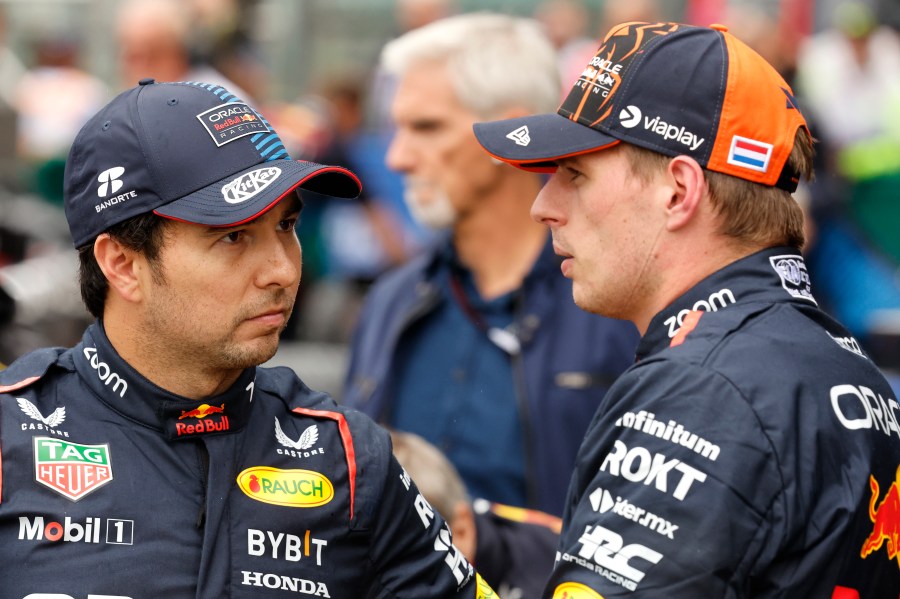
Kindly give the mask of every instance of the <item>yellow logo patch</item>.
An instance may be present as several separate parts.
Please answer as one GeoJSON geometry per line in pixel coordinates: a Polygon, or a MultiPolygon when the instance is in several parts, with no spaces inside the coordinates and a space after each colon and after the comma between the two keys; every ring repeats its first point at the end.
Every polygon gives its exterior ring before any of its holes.
{"type": "Polygon", "coordinates": [[[334,498],[334,487],[330,480],[321,473],[300,469],[289,469],[285,470],[264,466],[256,466],[243,470],[236,479],[239,487],[247,496],[257,501],[289,507],[315,507],[325,505],[334,498]]]}
{"type": "Polygon", "coordinates": [[[476,572],[476,599],[500,599],[487,582],[476,572]]]}
{"type": "Polygon", "coordinates": [[[580,583],[574,582],[565,582],[556,587],[553,595],[553,599],[604,599],[599,593],[580,583]]]}

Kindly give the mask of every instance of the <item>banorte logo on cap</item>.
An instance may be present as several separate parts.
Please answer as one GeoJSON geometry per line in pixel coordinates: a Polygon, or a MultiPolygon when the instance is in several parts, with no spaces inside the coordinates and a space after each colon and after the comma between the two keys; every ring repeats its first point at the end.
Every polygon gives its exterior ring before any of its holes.
{"type": "Polygon", "coordinates": [[[97,190],[98,197],[106,197],[122,188],[123,184],[121,178],[125,171],[124,167],[116,166],[103,171],[98,175],[97,180],[100,184],[97,190]]]}

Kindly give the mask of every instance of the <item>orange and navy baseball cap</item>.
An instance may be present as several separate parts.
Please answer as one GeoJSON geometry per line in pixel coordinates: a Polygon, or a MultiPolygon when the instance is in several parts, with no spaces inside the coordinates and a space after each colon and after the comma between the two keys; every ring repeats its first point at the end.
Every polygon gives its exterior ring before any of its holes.
{"type": "Polygon", "coordinates": [[[794,192],[800,176],[787,166],[798,128],[807,126],[787,83],[768,62],[721,26],[700,27],[674,23],[652,23],[630,22],[612,28],[556,113],[474,124],[475,137],[492,156],[525,170],[553,173],[558,159],[601,150],[623,141],[668,156],[688,155],[707,169],[794,192]]]}

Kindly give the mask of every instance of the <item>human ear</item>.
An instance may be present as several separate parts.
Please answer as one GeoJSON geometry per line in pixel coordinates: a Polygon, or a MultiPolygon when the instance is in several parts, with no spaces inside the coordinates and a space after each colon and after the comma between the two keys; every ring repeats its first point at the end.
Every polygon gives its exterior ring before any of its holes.
{"type": "Polygon", "coordinates": [[[461,551],[468,561],[474,562],[477,545],[477,532],[474,513],[469,503],[460,501],[453,509],[453,514],[448,523],[451,530],[454,545],[461,551]]]}
{"type": "Polygon", "coordinates": [[[675,231],[686,226],[697,217],[702,200],[705,196],[706,182],[702,167],[694,159],[687,156],[678,156],[669,161],[666,172],[667,180],[670,186],[670,194],[666,208],[666,227],[668,231],[675,231]]]}
{"type": "Polygon", "coordinates": [[[103,233],[94,241],[94,256],[100,268],[108,281],[110,292],[115,293],[127,301],[136,302],[142,298],[141,283],[136,266],[137,253],[114,239],[108,233],[103,233]]]}

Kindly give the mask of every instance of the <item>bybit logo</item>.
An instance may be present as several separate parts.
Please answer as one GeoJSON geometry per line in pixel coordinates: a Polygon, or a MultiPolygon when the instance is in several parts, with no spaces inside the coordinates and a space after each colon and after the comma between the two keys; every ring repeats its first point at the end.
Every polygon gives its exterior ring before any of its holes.
{"type": "Polygon", "coordinates": [[[125,171],[124,167],[116,166],[99,173],[97,180],[102,184],[98,188],[98,197],[105,197],[117,191],[122,188],[123,183],[120,179],[125,171]]]}

